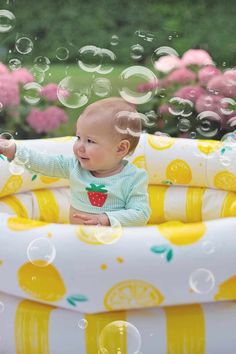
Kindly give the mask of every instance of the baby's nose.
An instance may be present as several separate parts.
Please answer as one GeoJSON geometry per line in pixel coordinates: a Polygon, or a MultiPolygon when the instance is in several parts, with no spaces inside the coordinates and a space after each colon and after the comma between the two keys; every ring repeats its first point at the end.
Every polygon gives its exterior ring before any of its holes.
{"type": "Polygon", "coordinates": [[[83,143],[81,141],[78,145],[78,150],[80,151],[84,151],[85,149],[85,147],[83,143]]]}

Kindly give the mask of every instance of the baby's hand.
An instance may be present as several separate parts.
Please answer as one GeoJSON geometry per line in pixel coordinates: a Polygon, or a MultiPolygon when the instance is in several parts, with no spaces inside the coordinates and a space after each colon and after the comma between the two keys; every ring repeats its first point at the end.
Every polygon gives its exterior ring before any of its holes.
{"type": "Polygon", "coordinates": [[[74,216],[72,217],[78,218],[82,220],[84,225],[92,225],[109,226],[110,224],[109,219],[106,214],[100,214],[88,215],[77,213],[72,215],[74,216]]]}
{"type": "Polygon", "coordinates": [[[16,146],[14,142],[12,140],[2,139],[1,137],[0,142],[0,154],[2,154],[6,156],[7,158],[12,159],[14,158],[16,150],[16,146]]]}

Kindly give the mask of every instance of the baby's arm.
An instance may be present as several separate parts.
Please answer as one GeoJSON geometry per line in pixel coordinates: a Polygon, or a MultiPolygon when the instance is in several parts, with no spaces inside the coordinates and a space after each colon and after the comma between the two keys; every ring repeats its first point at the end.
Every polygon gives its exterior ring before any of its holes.
{"type": "Polygon", "coordinates": [[[16,159],[16,163],[20,163],[24,165],[29,171],[42,174],[53,177],[68,178],[69,176],[69,164],[71,160],[71,156],[56,155],[43,153],[36,150],[30,149],[22,145],[14,143],[9,144],[9,141],[0,138],[0,152],[4,155],[9,159],[16,159]]]}
{"type": "Polygon", "coordinates": [[[149,204],[149,200],[147,188],[148,184],[148,177],[146,172],[140,170],[138,174],[134,177],[128,198],[124,209],[117,211],[105,212],[109,219],[111,226],[117,224],[117,220],[122,226],[139,226],[146,225],[150,217],[151,210],[149,204]]]}

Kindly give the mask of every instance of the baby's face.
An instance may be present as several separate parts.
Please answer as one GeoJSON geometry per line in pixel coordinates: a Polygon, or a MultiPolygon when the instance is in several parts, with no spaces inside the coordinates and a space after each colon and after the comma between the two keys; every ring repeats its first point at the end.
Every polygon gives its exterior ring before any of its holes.
{"type": "Polygon", "coordinates": [[[76,129],[76,133],[77,139],[74,145],[73,150],[75,155],[79,161],[82,168],[91,171],[105,171],[114,168],[120,162],[120,158],[117,152],[118,143],[120,139],[114,138],[111,127],[107,124],[107,120],[103,117],[96,116],[86,115],[82,115],[77,122],[76,129]]]}

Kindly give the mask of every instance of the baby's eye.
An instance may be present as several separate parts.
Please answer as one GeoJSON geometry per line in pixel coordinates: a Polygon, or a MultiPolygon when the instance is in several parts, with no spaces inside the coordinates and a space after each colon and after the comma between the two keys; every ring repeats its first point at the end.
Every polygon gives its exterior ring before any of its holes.
{"type": "Polygon", "coordinates": [[[88,143],[94,143],[96,142],[90,139],[88,139],[88,143]]]}

